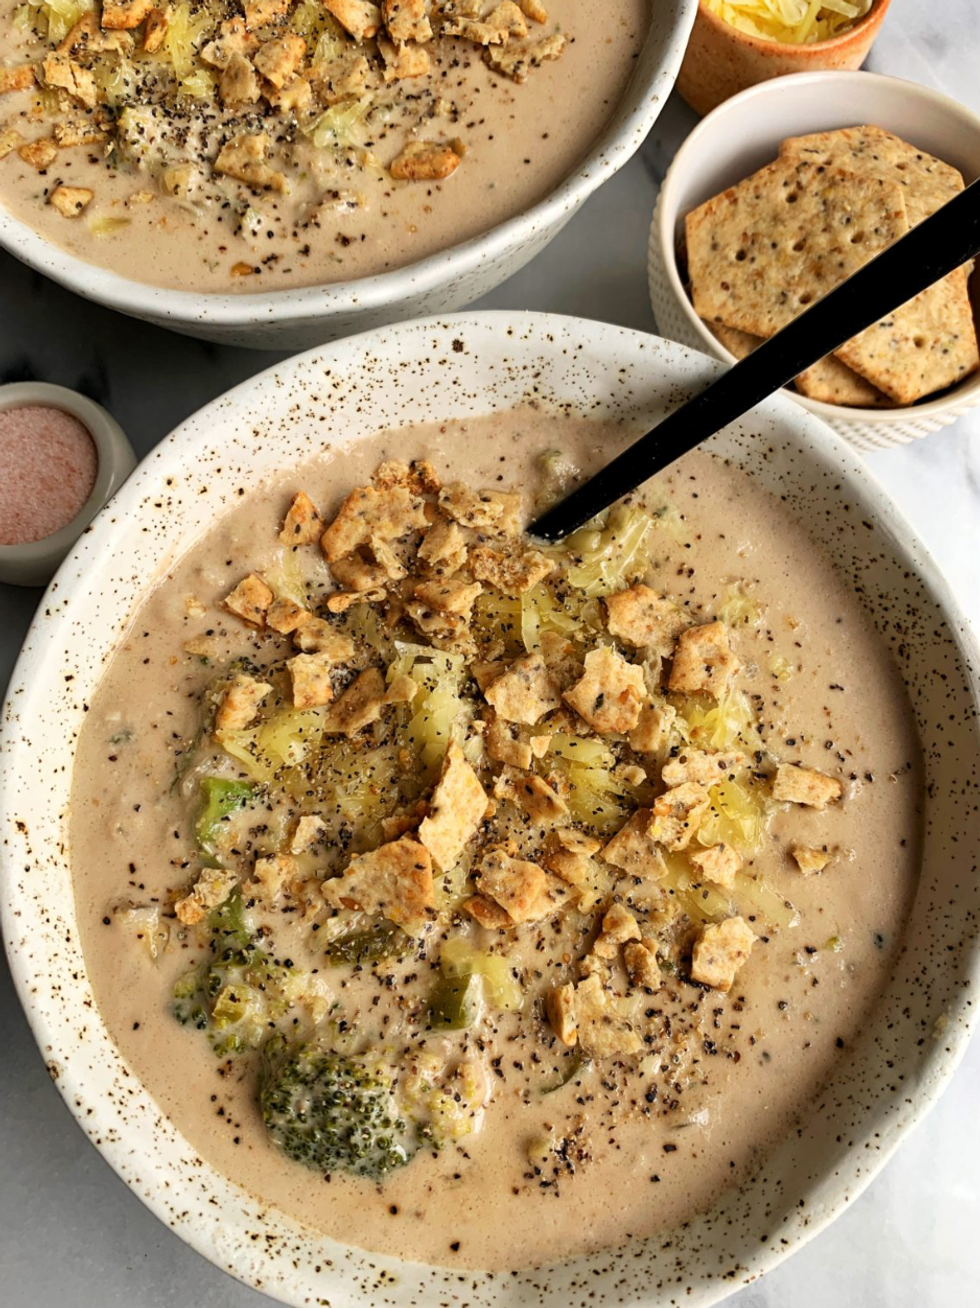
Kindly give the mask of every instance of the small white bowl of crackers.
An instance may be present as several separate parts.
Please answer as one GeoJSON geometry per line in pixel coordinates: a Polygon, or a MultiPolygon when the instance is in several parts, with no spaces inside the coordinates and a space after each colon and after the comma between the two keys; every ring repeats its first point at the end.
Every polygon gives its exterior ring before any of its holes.
{"type": "MultiPolygon", "coordinates": [[[[702,121],[678,152],[661,189],[651,229],[648,268],[651,298],[659,332],[732,364],[980,175],[980,119],[946,96],[907,81],[871,73],[829,71],[788,76],[756,85],[722,104],[702,121]]],[[[980,402],[980,277],[967,265],[854,338],[798,379],[786,393],[861,449],[901,444],[940,429],[980,402]]]]}

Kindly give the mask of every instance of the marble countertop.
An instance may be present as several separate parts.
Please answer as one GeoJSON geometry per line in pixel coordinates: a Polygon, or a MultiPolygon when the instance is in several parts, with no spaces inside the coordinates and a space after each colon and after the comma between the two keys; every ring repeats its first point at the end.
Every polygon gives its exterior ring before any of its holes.
{"type": "MultiPolygon", "coordinates": [[[[180,1242],[137,1201],[77,1129],[44,1068],[0,957],[0,1299],[7,1308],[188,1308],[256,1308],[271,1301],[230,1279],[180,1242]]],[[[774,1273],[729,1301],[740,1308],[826,1308],[830,1303],[876,1308],[943,1308],[977,1302],[980,1259],[980,1135],[974,1125],[980,1086],[980,1044],[974,1042],[944,1099],[863,1196],[826,1232],[774,1273]]],[[[281,356],[221,348],[171,335],[85,303],[0,253],[0,382],[39,378],[79,389],[101,402],[118,418],[141,456],[197,407],[281,356]]],[[[644,251],[658,181],[695,118],[676,98],[672,99],[640,154],[585,207],[535,263],[480,302],[478,307],[550,310],[655,330],[645,286],[644,251]]],[[[979,630],[980,617],[980,410],[922,442],[869,456],[870,464],[929,546],[979,630]]],[[[938,87],[980,113],[980,45],[974,0],[895,0],[870,66],[938,87]]],[[[40,593],[0,585],[0,692],[4,687],[40,593]]]]}

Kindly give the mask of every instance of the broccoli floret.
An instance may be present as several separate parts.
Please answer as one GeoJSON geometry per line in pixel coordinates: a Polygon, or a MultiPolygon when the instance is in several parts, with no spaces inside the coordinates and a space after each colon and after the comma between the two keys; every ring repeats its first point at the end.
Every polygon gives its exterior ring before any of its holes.
{"type": "Polygon", "coordinates": [[[413,1127],[400,1117],[391,1081],[356,1058],[331,1052],[311,1044],[289,1047],[283,1039],[274,1036],[265,1046],[259,1099],[262,1116],[271,1139],[289,1158],[325,1173],[339,1170],[376,1181],[410,1161],[418,1147],[413,1127]]]}

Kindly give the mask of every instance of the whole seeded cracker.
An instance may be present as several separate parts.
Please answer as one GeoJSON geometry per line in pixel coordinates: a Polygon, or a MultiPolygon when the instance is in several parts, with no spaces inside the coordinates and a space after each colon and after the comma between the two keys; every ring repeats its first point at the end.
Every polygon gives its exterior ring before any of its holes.
{"type": "MultiPolygon", "coordinates": [[[[959,381],[980,366],[975,328],[967,287],[968,268],[959,269],[837,352],[840,358],[899,403],[907,404],[959,381]]],[[[845,167],[872,178],[897,182],[903,188],[909,224],[915,227],[965,188],[960,171],[889,132],[874,126],[862,126],[788,139],[781,144],[780,157],[786,160],[807,160],[821,167],[845,167]]],[[[814,382],[817,393],[801,385],[802,392],[820,398],[832,397],[834,388],[814,382]]],[[[854,403],[858,401],[831,398],[831,402],[854,403]]]]}
{"type": "Polygon", "coordinates": [[[764,338],[736,329],[727,327],[720,323],[706,322],[706,326],[721,344],[738,360],[744,359],[756,349],[762,343],[764,338]]]}
{"type": "Polygon", "coordinates": [[[692,297],[696,312],[707,321],[763,337],[772,335],[908,230],[903,188],[899,184],[860,177],[847,170],[779,160],[692,211],[685,222],[692,297]]]}
{"type": "MultiPolygon", "coordinates": [[[[797,376],[795,381],[796,389],[803,395],[823,402],[852,407],[889,407],[893,402],[868,381],[848,367],[833,355],[829,355],[797,376]]],[[[705,323],[714,336],[738,359],[743,359],[762,343],[763,338],[715,323],[705,323]]]]}
{"type": "Polygon", "coordinates": [[[829,355],[797,376],[795,380],[796,389],[805,396],[823,402],[859,408],[882,408],[891,407],[893,402],[880,390],[864,377],[846,365],[836,355],[829,355]]]}
{"type": "Polygon", "coordinates": [[[980,355],[964,269],[959,269],[949,277],[931,286],[887,317],[850,340],[835,353],[849,367],[868,379],[895,402],[906,405],[961,381],[980,367],[980,355]]]}
{"type": "Polygon", "coordinates": [[[964,189],[963,177],[958,170],[879,127],[860,126],[785,139],[780,148],[780,158],[787,161],[807,161],[821,166],[844,168],[864,176],[895,182],[904,188],[907,216],[912,227],[930,215],[964,189]]]}
{"type": "MultiPolygon", "coordinates": [[[[797,376],[795,384],[799,393],[825,402],[856,407],[886,407],[892,402],[862,377],[855,373],[834,356],[829,355],[797,376]]],[[[717,324],[705,324],[716,338],[740,361],[763,343],[763,338],[717,324]]]]}

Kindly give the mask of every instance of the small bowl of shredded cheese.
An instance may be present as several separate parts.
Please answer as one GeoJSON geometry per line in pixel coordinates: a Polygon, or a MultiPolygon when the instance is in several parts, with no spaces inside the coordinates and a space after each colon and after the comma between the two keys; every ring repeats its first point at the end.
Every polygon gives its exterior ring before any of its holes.
{"type": "Polygon", "coordinates": [[[857,69],[863,64],[879,31],[891,0],[700,0],[694,28],[677,83],[680,94],[702,116],[738,92],[767,79],[802,71],[857,69]]]}

